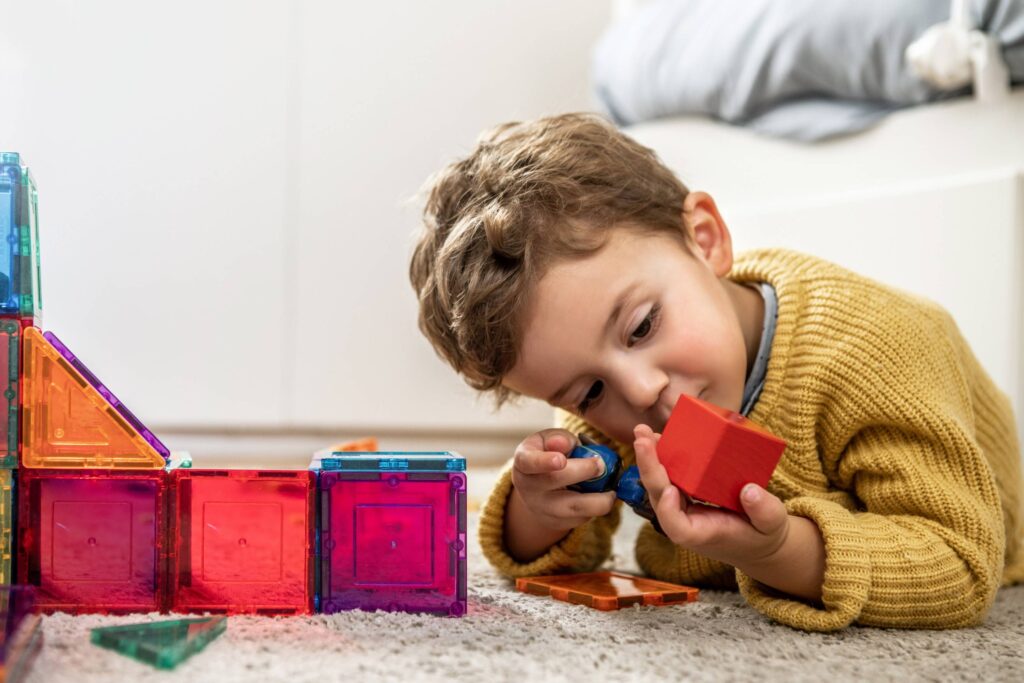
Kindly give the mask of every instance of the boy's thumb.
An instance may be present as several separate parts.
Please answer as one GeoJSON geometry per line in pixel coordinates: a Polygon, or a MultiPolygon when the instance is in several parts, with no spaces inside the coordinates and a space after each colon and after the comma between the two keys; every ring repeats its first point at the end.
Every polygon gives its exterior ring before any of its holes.
{"type": "Polygon", "coordinates": [[[742,489],[740,497],[743,508],[751,523],[759,532],[769,535],[779,530],[786,522],[788,515],[784,505],[777,497],[772,495],[756,484],[750,483],[742,489]]]}

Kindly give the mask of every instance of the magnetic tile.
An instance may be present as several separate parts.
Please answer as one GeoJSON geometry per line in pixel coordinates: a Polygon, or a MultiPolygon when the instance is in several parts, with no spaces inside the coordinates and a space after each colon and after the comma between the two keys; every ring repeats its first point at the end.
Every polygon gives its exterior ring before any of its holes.
{"type": "Polygon", "coordinates": [[[194,612],[276,614],[304,614],[312,612],[314,589],[315,482],[312,473],[305,471],[273,471],[176,469],[169,473],[173,483],[172,518],[175,524],[171,554],[171,610],[177,612],[194,612]]]}
{"type": "MultiPolygon", "coordinates": [[[[467,567],[466,542],[466,474],[460,471],[421,471],[414,468],[391,472],[379,464],[361,471],[325,470],[319,473],[320,505],[320,536],[319,545],[320,581],[317,604],[324,614],[353,609],[424,612],[460,617],[466,613],[467,567]]],[[[381,455],[380,461],[396,459],[396,454],[381,455]]],[[[413,461],[422,454],[403,454],[413,461]]],[[[436,460],[432,454],[423,458],[436,460]]]]}
{"type": "Polygon", "coordinates": [[[22,466],[28,468],[100,468],[155,469],[165,467],[166,459],[103,396],[43,335],[37,328],[30,327],[23,330],[22,407],[22,466]]]}
{"type": "Polygon", "coordinates": [[[0,390],[2,394],[0,401],[0,443],[0,468],[17,468],[18,459],[20,403],[19,398],[19,374],[21,339],[21,326],[18,319],[0,319],[0,390]]]}
{"type": "Polygon", "coordinates": [[[10,316],[39,317],[43,311],[39,275],[38,204],[38,195],[34,178],[17,153],[0,152],[0,237],[4,246],[0,249],[0,315],[10,316]]]}
{"type": "Polygon", "coordinates": [[[160,669],[172,669],[182,662],[203,649],[226,630],[228,619],[222,615],[202,618],[152,622],[91,629],[91,642],[160,669]]]}
{"type": "Polygon", "coordinates": [[[550,596],[558,600],[592,607],[604,611],[616,610],[630,605],[661,606],[687,603],[697,600],[699,592],[696,588],[615,572],[605,571],[601,572],[519,578],[515,581],[517,590],[535,595],[550,596]]]}
{"type": "Polygon", "coordinates": [[[19,542],[17,558],[19,583],[36,586],[37,603],[42,611],[121,613],[158,611],[164,607],[163,553],[165,542],[165,501],[166,485],[163,471],[67,470],[21,469],[19,473],[19,542]]]}
{"type": "Polygon", "coordinates": [[[7,469],[0,469],[0,583],[5,585],[14,583],[14,579],[12,558],[14,543],[14,528],[15,474],[13,470],[7,469]]]}
{"type": "Polygon", "coordinates": [[[310,465],[310,469],[330,471],[367,472],[395,471],[400,472],[454,472],[465,471],[465,458],[459,454],[447,451],[354,451],[348,452],[336,451],[316,453],[310,465]]]}

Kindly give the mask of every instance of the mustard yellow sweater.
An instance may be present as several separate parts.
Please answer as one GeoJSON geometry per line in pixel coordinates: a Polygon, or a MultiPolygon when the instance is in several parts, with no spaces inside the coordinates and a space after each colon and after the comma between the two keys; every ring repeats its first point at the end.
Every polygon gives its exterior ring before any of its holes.
{"type": "MultiPolygon", "coordinates": [[[[683,584],[738,588],[752,607],[776,621],[801,629],[829,632],[854,623],[887,627],[950,628],[978,624],[992,604],[999,585],[1024,580],[1020,451],[1009,401],[980,366],[950,316],[937,305],[870,280],[817,258],[782,250],[748,252],[738,259],[729,278],[737,282],[770,282],[778,296],[778,317],[764,388],[750,416],[789,444],[767,488],[784,501],[789,513],[809,518],[819,526],[825,543],[826,564],[822,603],[808,604],[767,587],[731,567],[680,548],[646,524],[637,539],[636,552],[640,566],[653,577],[683,584]]],[[[479,536],[485,555],[500,572],[512,576],[594,570],[608,557],[621,508],[580,526],[535,561],[520,564],[506,552],[503,542],[504,510],[511,487],[509,464],[487,502],[480,519],[479,536]]],[[[635,459],[631,446],[613,443],[575,416],[561,415],[562,425],[575,432],[584,431],[619,450],[627,466],[635,459]]]]}

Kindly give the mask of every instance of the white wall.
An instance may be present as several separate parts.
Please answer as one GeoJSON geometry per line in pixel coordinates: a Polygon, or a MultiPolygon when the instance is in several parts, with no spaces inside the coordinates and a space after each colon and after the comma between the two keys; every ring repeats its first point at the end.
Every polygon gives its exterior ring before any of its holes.
{"type": "Polygon", "coordinates": [[[610,8],[587,0],[492,2],[463,1],[365,3],[183,0],[158,4],[117,0],[28,2],[0,0],[0,149],[21,152],[40,184],[44,327],[53,330],[150,425],[157,428],[422,432],[470,431],[516,434],[550,420],[548,409],[536,405],[494,416],[436,358],[415,327],[415,302],[405,271],[419,206],[408,200],[439,165],[470,148],[480,129],[504,120],[591,107],[587,82],[589,51],[605,23],[610,8]]]}

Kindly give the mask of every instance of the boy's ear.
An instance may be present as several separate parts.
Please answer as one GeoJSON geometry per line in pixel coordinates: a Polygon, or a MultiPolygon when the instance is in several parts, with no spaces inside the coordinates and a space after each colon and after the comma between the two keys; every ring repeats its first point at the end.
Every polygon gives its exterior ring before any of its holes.
{"type": "Polygon", "coordinates": [[[700,258],[708,263],[717,277],[723,277],[730,272],[733,262],[731,236],[727,227],[718,210],[713,198],[705,192],[693,191],[688,194],[684,200],[682,220],[700,258]]]}

